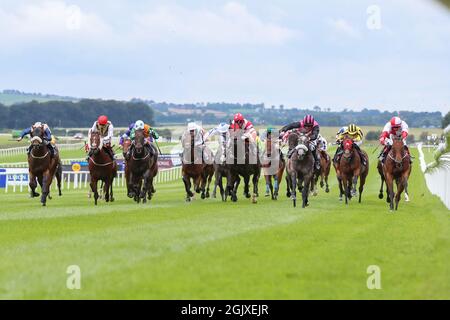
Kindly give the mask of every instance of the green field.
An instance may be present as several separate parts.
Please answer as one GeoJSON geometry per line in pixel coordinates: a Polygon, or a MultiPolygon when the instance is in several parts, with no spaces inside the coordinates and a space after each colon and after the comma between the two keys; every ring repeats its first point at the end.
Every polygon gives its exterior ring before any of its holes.
{"type": "MultiPolygon", "coordinates": [[[[238,203],[221,203],[218,199],[199,200],[186,204],[181,181],[157,185],[157,193],[151,204],[137,206],[125,197],[123,189],[116,190],[116,202],[95,207],[84,191],[65,191],[63,197],[51,200],[46,208],[40,207],[38,199],[30,200],[25,193],[1,193],[0,232],[0,298],[127,299],[405,299],[450,299],[450,213],[436,197],[429,194],[416,160],[410,182],[410,203],[401,202],[398,213],[390,213],[385,201],[377,198],[379,185],[373,154],[371,171],[361,205],[352,201],[348,207],[338,201],[335,177],[331,176],[331,194],[320,193],[307,209],[293,208],[290,200],[283,196],[276,202],[263,197],[264,191],[261,181],[259,204],[252,204],[241,196],[238,203]],[[78,265],[81,269],[81,290],[66,289],[66,270],[69,265],[78,265]],[[381,270],[381,290],[369,290],[366,285],[368,265],[378,265],[381,270]]],[[[283,181],[282,194],[286,190],[283,181]]]]}

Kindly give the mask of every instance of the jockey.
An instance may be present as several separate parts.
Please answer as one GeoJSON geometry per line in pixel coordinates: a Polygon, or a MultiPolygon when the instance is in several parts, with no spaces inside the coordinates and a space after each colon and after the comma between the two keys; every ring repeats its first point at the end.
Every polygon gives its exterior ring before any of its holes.
{"type": "Polygon", "coordinates": [[[189,122],[191,123],[188,123],[187,129],[183,135],[182,137],[182,141],[184,141],[189,134],[193,132],[194,138],[194,147],[200,147],[202,151],[204,161],[209,161],[209,157],[207,152],[205,152],[206,145],[205,142],[205,131],[201,126],[194,122],[189,122]]]}
{"type": "Polygon", "coordinates": [[[318,137],[318,148],[323,151],[327,151],[327,141],[324,137],[319,134],[318,137]]]}
{"type": "MultiPolygon", "coordinates": [[[[230,136],[229,131],[230,125],[226,123],[220,123],[218,126],[210,130],[204,137],[205,142],[216,135],[219,136],[219,148],[221,145],[224,151],[226,150],[227,143],[229,140],[230,136]]],[[[220,161],[221,163],[225,162],[226,152],[223,152],[220,157],[220,161]]]]}
{"type": "Polygon", "coordinates": [[[243,130],[244,132],[244,136],[248,138],[250,138],[250,145],[249,143],[250,148],[252,148],[251,152],[256,155],[257,153],[256,145],[258,142],[258,138],[257,133],[251,121],[247,120],[241,113],[236,113],[230,126],[230,130],[243,130]]]}
{"type": "Polygon", "coordinates": [[[363,165],[367,165],[367,161],[366,157],[362,152],[360,148],[362,141],[364,135],[360,127],[353,124],[348,125],[348,126],[341,128],[336,136],[336,141],[338,145],[336,152],[333,158],[333,162],[338,162],[343,152],[342,145],[343,140],[347,137],[353,140],[355,148],[358,152],[361,158],[363,165]]]}
{"type": "MultiPolygon", "coordinates": [[[[309,150],[312,151],[313,157],[314,157],[315,167],[318,171],[320,168],[320,155],[316,152],[317,142],[320,130],[320,127],[317,121],[315,121],[313,115],[306,115],[302,121],[297,121],[285,126],[281,129],[280,136],[283,137],[289,131],[293,129],[297,129],[301,132],[309,136],[309,150]]],[[[292,154],[294,150],[289,150],[288,155],[289,159],[292,154]]]]}
{"type": "Polygon", "coordinates": [[[409,131],[408,133],[409,128],[406,122],[402,120],[398,117],[393,117],[384,127],[379,139],[380,143],[384,146],[384,148],[380,155],[379,159],[383,162],[390,149],[392,145],[392,136],[401,136],[405,147],[409,155],[409,149],[407,146],[406,141],[409,131]]]}
{"type": "MultiPolygon", "coordinates": [[[[101,142],[105,151],[110,157],[113,160],[115,160],[115,156],[111,145],[113,134],[113,126],[106,115],[99,116],[97,121],[95,121],[92,127],[89,131],[88,135],[88,139],[90,142],[91,132],[99,132],[102,139],[101,142]]],[[[92,156],[90,148],[88,144],[89,150],[88,158],[92,156]]]]}
{"type": "MultiPolygon", "coordinates": [[[[128,138],[134,141],[135,136],[135,132],[138,130],[143,130],[145,141],[145,146],[150,149],[150,144],[155,140],[159,139],[159,135],[158,134],[150,125],[146,124],[141,120],[136,121],[136,122],[129,126],[129,128],[125,133],[125,134],[121,136],[119,143],[120,145],[124,145],[123,144],[124,139],[128,138]]],[[[127,160],[131,154],[132,145],[128,150],[127,154],[125,156],[127,160]]]]}
{"type": "MultiPolygon", "coordinates": [[[[47,146],[51,154],[51,157],[54,157],[55,153],[54,142],[55,141],[50,129],[47,124],[39,122],[37,122],[30,127],[23,130],[20,136],[20,137],[16,140],[20,142],[26,135],[28,135],[32,136],[32,134],[35,128],[42,127],[44,130],[44,134],[43,141],[47,146]]],[[[27,153],[29,154],[31,150],[30,146],[27,149],[27,153]]]]}

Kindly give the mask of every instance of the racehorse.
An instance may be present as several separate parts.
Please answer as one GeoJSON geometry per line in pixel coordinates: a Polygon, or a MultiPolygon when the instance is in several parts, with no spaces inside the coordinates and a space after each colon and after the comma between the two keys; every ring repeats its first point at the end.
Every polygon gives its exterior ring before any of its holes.
{"type": "Polygon", "coordinates": [[[144,131],[141,129],[135,131],[135,137],[131,147],[132,148],[130,158],[126,160],[126,170],[128,197],[133,198],[138,203],[142,200],[145,204],[147,200],[151,200],[155,191],[153,181],[158,172],[158,166],[157,162],[158,158],[158,153],[156,149],[153,145],[145,146],[145,140],[144,131]]]}
{"type": "Polygon", "coordinates": [[[50,192],[50,188],[54,177],[56,176],[59,195],[62,196],[61,189],[62,168],[59,156],[55,151],[54,157],[51,157],[50,151],[44,140],[44,127],[35,127],[31,134],[31,142],[30,151],[28,156],[29,172],[29,182],[31,197],[37,197],[40,195],[35,190],[37,186],[37,180],[42,189],[41,202],[43,206],[46,206],[47,197],[51,200],[50,192]]]}
{"type": "Polygon", "coordinates": [[[309,189],[314,173],[314,157],[308,147],[308,142],[309,138],[305,135],[296,131],[292,131],[288,137],[289,150],[293,151],[287,162],[286,170],[287,196],[293,200],[293,206],[296,207],[296,196],[297,188],[302,194],[302,209],[309,205],[308,201],[309,189]]]}
{"type": "Polygon", "coordinates": [[[224,137],[222,144],[220,144],[215,156],[214,167],[215,183],[212,194],[212,198],[216,198],[216,191],[218,186],[220,191],[222,201],[227,201],[227,195],[226,189],[223,185],[223,178],[227,178],[229,174],[229,167],[226,163],[227,142],[224,137]]]}
{"type": "Polygon", "coordinates": [[[411,171],[410,159],[410,155],[405,149],[402,137],[394,137],[392,147],[387,156],[383,165],[383,173],[385,178],[390,206],[390,211],[394,210],[394,194],[393,183],[395,179],[397,187],[397,191],[395,195],[395,209],[397,211],[402,191],[407,189],[409,176],[411,171]]]}
{"type": "Polygon", "coordinates": [[[95,205],[97,205],[99,197],[98,188],[97,184],[99,180],[104,182],[103,191],[106,202],[114,202],[113,189],[113,183],[114,179],[117,175],[117,165],[103,149],[100,133],[96,131],[92,131],[90,139],[90,147],[92,151],[92,156],[89,157],[88,164],[91,180],[90,185],[91,189],[94,194],[95,205]]]}
{"type": "Polygon", "coordinates": [[[227,163],[229,170],[227,180],[227,193],[231,196],[231,200],[234,202],[238,201],[237,192],[240,182],[240,176],[242,176],[244,180],[244,197],[252,199],[252,203],[257,203],[258,191],[258,183],[261,172],[261,166],[258,147],[255,142],[251,142],[249,137],[242,134],[242,130],[230,130],[230,142],[227,148],[227,163]],[[252,196],[250,194],[250,178],[252,178],[253,190],[252,196]]]}
{"type": "Polygon", "coordinates": [[[205,188],[207,180],[205,170],[207,165],[213,166],[210,164],[206,164],[203,155],[203,146],[195,146],[195,136],[194,131],[189,131],[188,135],[185,133],[182,138],[183,151],[182,162],[182,179],[184,183],[186,192],[186,201],[189,203],[194,195],[191,189],[191,178],[193,183],[196,194],[201,192],[201,198],[205,200],[206,196],[205,188]]]}
{"type": "Polygon", "coordinates": [[[272,138],[272,133],[268,132],[264,150],[262,158],[262,168],[264,175],[266,183],[266,197],[270,195],[272,200],[278,200],[279,188],[281,181],[282,183],[283,174],[286,164],[283,154],[280,148],[279,143],[275,142],[272,138]],[[272,178],[274,182],[272,185],[272,178]]]}
{"type": "MultiPolygon", "coordinates": [[[[381,161],[379,160],[377,165],[377,169],[380,176],[381,182],[380,190],[378,195],[379,199],[383,199],[384,196],[383,191],[383,186],[385,183],[385,179],[383,171],[383,165],[381,161]]],[[[407,188],[407,184],[405,187],[405,201],[408,202],[409,202],[409,196],[407,188]]],[[[389,193],[388,192],[388,188],[386,184],[386,193],[387,195],[386,200],[388,204],[390,201],[389,193]]],[[[412,167],[413,166],[410,166],[410,172],[412,167]]]]}
{"type": "Polygon", "coordinates": [[[368,174],[369,166],[367,154],[363,151],[362,151],[366,157],[367,162],[367,166],[362,165],[362,160],[358,151],[355,147],[352,139],[346,137],[342,142],[344,151],[339,162],[335,166],[337,178],[339,183],[340,195],[340,200],[342,200],[342,195],[345,194],[345,203],[348,204],[348,200],[355,196],[356,196],[356,189],[358,181],[360,177],[359,194],[359,203],[361,203],[362,195],[366,178],[368,174]]]}
{"type": "Polygon", "coordinates": [[[320,186],[322,189],[325,185],[325,192],[329,194],[329,189],[328,178],[330,173],[331,165],[331,159],[327,152],[324,150],[320,150],[320,155],[321,169],[320,176],[321,180],[320,182],[320,186]]]}

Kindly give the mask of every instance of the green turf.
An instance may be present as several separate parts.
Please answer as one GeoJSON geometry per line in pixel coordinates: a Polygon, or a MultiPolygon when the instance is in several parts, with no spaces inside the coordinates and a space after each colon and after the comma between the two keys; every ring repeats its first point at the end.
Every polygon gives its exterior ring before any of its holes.
{"type": "MultiPolygon", "coordinates": [[[[53,298],[74,299],[84,298],[221,299],[417,299],[450,299],[450,225],[449,212],[436,196],[430,196],[416,160],[410,182],[410,203],[401,202],[398,213],[389,213],[386,202],[377,198],[379,185],[373,155],[371,170],[362,204],[352,201],[348,207],[338,200],[334,172],[331,177],[331,194],[320,193],[307,209],[295,208],[284,195],[276,202],[263,197],[262,180],[259,204],[252,204],[241,196],[238,203],[222,203],[216,199],[201,200],[185,203],[182,182],[158,185],[156,196],[150,205],[136,205],[124,196],[124,189],[116,190],[116,202],[95,207],[84,191],[65,191],[63,197],[51,200],[46,208],[40,207],[37,199],[31,200],[24,194],[0,194],[2,209],[0,213],[0,298],[53,298]],[[81,269],[81,290],[67,290],[66,285],[66,267],[77,264],[81,269]],[[368,265],[378,265],[381,269],[381,290],[369,290],[366,286],[368,265]]],[[[282,194],[286,190],[282,182],[282,194]]]]}

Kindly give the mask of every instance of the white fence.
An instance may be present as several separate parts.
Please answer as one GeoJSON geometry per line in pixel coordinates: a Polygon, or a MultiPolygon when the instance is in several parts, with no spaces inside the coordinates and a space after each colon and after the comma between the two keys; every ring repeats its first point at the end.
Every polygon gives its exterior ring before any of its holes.
{"type": "MultiPolygon", "coordinates": [[[[424,173],[425,178],[427,186],[431,193],[438,196],[446,206],[450,210],[450,168],[437,168],[431,172],[425,173],[427,166],[422,149],[422,145],[418,145],[419,157],[421,168],[424,173]]],[[[445,154],[440,157],[445,157],[450,158],[450,154],[445,154]]]]}
{"type": "MultiPolygon", "coordinates": [[[[28,147],[27,146],[23,146],[23,147],[10,148],[6,149],[0,149],[0,157],[6,157],[25,154],[28,147]]],[[[78,150],[83,148],[84,147],[84,143],[79,143],[75,144],[58,144],[57,146],[59,150],[78,150]]]]}
{"type": "MultiPolygon", "coordinates": [[[[12,192],[20,192],[29,191],[28,182],[28,171],[25,169],[18,169],[13,172],[0,172],[0,177],[5,176],[6,180],[5,193],[12,192]]],[[[89,172],[83,171],[78,172],[68,171],[63,171],[61,186],[62,190],[81,189],[89,189],[90,176],[89,172]]],[[[168,169],[160,169],[155,179],[155,183],[165,183],[181,179],[181,166],[168,169]]],[[[124,187],[126,182],[124,172],[119,170],[117,178],[114,181],[114,187],[124,187]]],[[[52,189],[57,189],[56,179],[52,184],[52,189]]]]}

